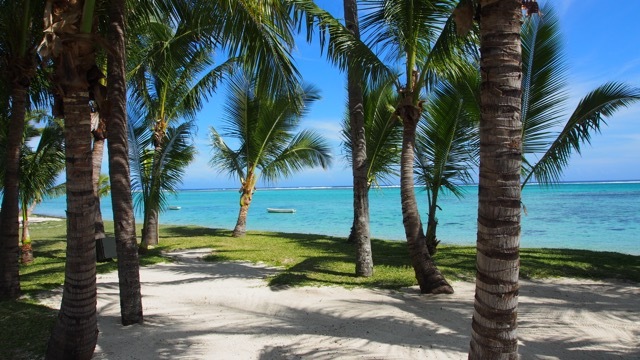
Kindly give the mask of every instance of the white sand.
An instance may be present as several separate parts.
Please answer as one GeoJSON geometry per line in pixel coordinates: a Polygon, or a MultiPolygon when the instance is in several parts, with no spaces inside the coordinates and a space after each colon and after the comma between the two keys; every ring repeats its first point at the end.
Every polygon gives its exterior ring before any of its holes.
{"type": "MultiPolygon", "coordinates": [[[[120,325],[117,273],[99,275],[99,338],[94,359],[415,359],[467,359],[474,291],[473,283],[455,282],[455,295],[420,295],[415,288],[399,291],[357,289],[351,290],[335,287],[275,289],[268,287],[264,279],[279,270],[238,262],[207,263],[199,260],[208,250],[191,250],[172,254],[178,262],[141,268],[141,275],[145,324],[125,327],[120,325]]],[[[520,352],[523,359],[640,359],[640,286],[629,284],[568,279],[553,280],[521,282],[519,317],[520,352]]],[[[61,298],[57,295],[42,300],[48,305],[57,307],[61,298]]]]}

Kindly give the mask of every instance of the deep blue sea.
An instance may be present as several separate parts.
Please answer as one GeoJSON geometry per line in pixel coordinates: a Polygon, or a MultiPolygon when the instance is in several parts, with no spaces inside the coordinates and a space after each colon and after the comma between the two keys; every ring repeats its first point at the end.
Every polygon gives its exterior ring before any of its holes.
{"type": "MultiPolygon", "coordinates": [[[[607,183],[565,183],[548,187],[528,184],[523,191],[522,200],[527,212],[522,217],[522,229],[521,246],[529,248],[566,248],[611,251],[640,255],[640,182],[611,182],[607,183]]],[[[248,217],[248,230],[262,230],[321,234],[347,237],[349,233],[353,217],[351,188],[324,188],[268,189],[261,188],[255,193],[248,217]],[[267,208],[296,208],[295,214],[267,213],[267,208]]],[[[181,210],[168,210],[160,215],[160,223],[199,225],[214,228],[233,229],[239,210],[239,195],[237,190],[185,190],[170,198],[169,205],[180,206],[181,210]]],[[[477,185],[465,186],[465,196],[461,200],[447,193],[440,198],[438,237],[443,243],[472,245],[476,242],[477,185]]],[[[380,239],[404,240],[399,187],[389,187],[370,190],[371,237],[380,239]]],[[[33,212],[42,215],[64,216],[65,198],[46,199],[33,212]]],[[[426,192],[416,190],[423,221],[426,222],[426,192]]],[[[102,199],[102,211],[105,219],[112,219],[110,196],[102,199]]]]}

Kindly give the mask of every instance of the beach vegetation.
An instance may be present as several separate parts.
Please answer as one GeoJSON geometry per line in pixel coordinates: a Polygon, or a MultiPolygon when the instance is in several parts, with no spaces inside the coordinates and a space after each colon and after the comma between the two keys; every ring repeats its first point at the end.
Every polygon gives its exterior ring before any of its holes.
{"type": "Polygon", "coordinates": [[[531,16],[522,24],[522,65],[523,69],[522,86],[522,138],[523,146],[522,187],[535,178],[538,183],[549,184],[558,182],[571,157],[574,152],[580,154],[582,145],[590,143],[592,136],[597,133],[616,112],[640,100],[640,89],[620,82],[608,82],[590,91],[580,100],[571,114],[567,116],[569,87],[566,64],[558,17],[551,6],[545,5],[541,10],[545,17],[531,16]]]}
{"type": "MultiPolygon", "coordinates": [[[[401,126],[393,117],[394,106],[397,102],[397,96],[391,83],[379,83],[364,88],[361,110],[363,116],[365,139],[364,137],[366,161],[363,165],[366,185],[365,189],[367,193],[366,215],[367,229],[368,229],[369,216],[368,193],[372,186],[387,185],[399,175],[398,166],[400,153],[401,135],[401,126]]],[[[352,131],[350,116],[346,116],[342,123],[342,145],[347,162],[357,167],[353,160],[355,131],[352,131]]],[[[354,209],[354,222],[349,237],[349,242],[356,244],[357,248],[361,247],[357,240],[356,229],[360,226],[356,223],[361,220],[364,215],[354,209]]]]}
{"type": "MultiPolygon", "coordinates": [[[[398,101],[394,106],[396,119],[402,124],[403,132],[401,152],[400,181],[402,196],[403,222],[414,268],[423,292],[428,293],[452,292],[452,290],[429,255],[415,197],[413,172],[415,133],[425,100],[424,94],[437,79],[447,74],[452,75],[457,72],[459,61],[474,51],[473,37],[462,37],[457,35],[452,15],[455,4],[449,1],[423,2],[391,1],[368,1],[363,3],[363,14],[360,23],[363,41],[354,38],[353,34],[328,14],[303,1],[293,1],[299,11],[296,16],[306,19],[308,30],[316,23],[322,45],[327,43],[327,57],[342,69],[349,69],[349,65],[361,65],[362,77],[372,82],[392,80],[396,86],[398,101]],[[398,75],[396,69],[402,69],[398,75]]],[[[313,36],[310,29],[307,37],[313,36]]]]}
{"type": "Polygon", "coordinates": [[[210,143],[212,150],[211,165],[219,171],[240,180],[240,211],[232,235],[237,238],[245,235],[248,212],[259,179],[268,183],[275,183],[278,179],[288,177],[306,168],[319,167],[326,168],[330,165],[332,158],[329,145],[320,135],[310,130],[296,131],[301,119],[308,111],[310,105],[320,98],[317,90],[309,85],[299,87],[294,95],[285,92],[277,93],[260,92],[256,77],[241,71],[235,74],[229,86],[229,95],[223,117],[223,126],[220,133],[214,127],[210,128],[210,143]],[[225,139],[232,139],[238,143],[236,151],[230,148],[225,139]]]}
{"type": "Polygon", "coordinates": [[[473,182],[472,171],[478,166],[478,126],[480,115],[479,97],[480,85],[480,75],[475,65],[470,63],[465,71],[461,71],[460,75],[453,79],[441,81],[435,85],[426,103],[422,119],[418,125],[415,154],[415,172],[417,183],[425,187],[427,202],[427,216],[426,243],[431,256],[436,253],[439,242],[437,238],[437,211],[441,209],[438,203],[439,196],[445,191],[457,197],[464,196],[462,185],[473,182]]]}
{"type": "Polygon", "coordinates": [[[195,125],[196,115],[209,95],[213,92],[218,82],[231,68],[232,60],[215,65],[213,40],[196,31],[202,15],[197,6],[188,6],[181,9],[180,17],[174,18],[167,14],[149,20],[136,30],[136,36],[131,42],[129,77],[129,91],[130,95],[129,118],[133,125],[130,129],[132,184],[136,190],[141,190],[135,200],[144,215],[141,247],[142,251],[158,243],[158,232],[159,214],[167,207],[165,191],[174,192],[180,183],[185,170],[195,154],[195,148],[190,137],[195,125]]]}
{"type": "MultiPolygon", "coordinates": [[[[348,95],[347,106],[347,121],[349,125],[349,137],[352,141],[351,147],[348,151],[351,159],[353,198],[353,221],[349,237],[349,241],[355,245],[356,258],[355,271],[357,276],[370,277],[373,273],[373,257],[371,248],[369,202],[369,183],[367,173],[369,161],[367,150],[367,133],[365,127],[365,117],[363,109],[364,103],[364,79],[359,65],[354,60],[355,56],[349,55],[347,74],[347,91],[348,95]]],[[[358,15],[358,4],[356,0],[343,0],[344,20],[346,29],[351,32],[355,41],[360,41],[360,29],[358,15]]]]}
{"type": "Polygon", "coordinates": [[[65,184],[56,184],[58,177],[64,169],[65,163],[63,136],[63,126],[61,120],[48,118],[46,126],[39,131],[39,140],[35,149],[31,149],[26,142],[21,150],[20,161],[19,195],[22,219],[22,228],[20,258],[21,263],[28,264],[33,263],[33,251],[29,228],[29,216],[35,206],[47,196],[58,196],[65,193],[65,184]]]}
{"type": "Polygon", "coordinates": [[[4,137],[0,145],[2,149],[3,174],[1,187],[3,194],[0,209],[0,251],[0,300],[15,299],[20,295],[19,262],[19,192],[18,188],[20,159],[20,154],[23,144],[27,110],[33,110],[47,102],[46,82],[39,66],[36,49],[41,38],[43,29],[42,15],[44,10],[44,0],[0,1],[0,85],[0,124],[4,137]]]}

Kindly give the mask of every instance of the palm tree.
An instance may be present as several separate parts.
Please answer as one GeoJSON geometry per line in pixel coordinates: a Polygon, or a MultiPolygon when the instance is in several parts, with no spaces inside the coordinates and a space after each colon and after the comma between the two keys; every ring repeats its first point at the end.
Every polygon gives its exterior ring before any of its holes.
{"type": "Polygon", "coordinates": [[[522,154],[521,93],[522,62],[520,36],[522,11],[520,0],[480,0],[480,66],[482,70],[480,144],[478,226],[477,239],[477,266],[476,287],[469,359],[518,359],[517,328],[520,222],[521,213],[520,204],[520,178],[522,154]]]}
{"type": "MultiPolygon", "coordinates": [[[[399,175],[397,167],[399,159],[402,134],[401,127],[393,115],[395,111],[394,106],[397,102],[397,95],[394,90],[391,83],[377,84],[375,88],[369,87],[365,88],[363,99],[364,129],[366,136],[366,152],[367,163],[366,174],[367,191],[373,186],[377,186],[382,183],[389,183],[399,175]]],[[[351,125],[347,117],[342,124],[342,144],[347,162],[352,163],[351,156],[353,144],[352,139],[351,125]]]]}
{"type": "Polygon", "coordinates": [[[126,10],[125,0],[111,0],[108,9],[109,22],[108,27],[108,38],[109,44],[113,50],[107,54],[107,97],[111,104],[109,118],[109,129],[107,136],[109,174],[116,246],[121,313],[121,321],[124,326],[143,322],[143,315],[139,269],[139,262],[131,186],[129,158],[129,148],[127,139],[128,125],[126,114],[126,48],[125,44],[126,36],[125,18],[126,10]]]}
{"type": "Polygon", "coordinates": [[[233,176],[238,176],[241,183],[240,194],[240,210],[236,226],[233,231],[233,237],[245,236],[246,230],[246,219],[258,179],[262,177],[266,182],[274,182],[280,178],[289,176],[305,168],[319,166],[326,169],[331,163],[330,147],[320,136],[311,131],[294,132],[311,103],[319,98],[316,90],[310,86],[298,90],[297,96],[293,98],[288,94],[261,92],[255,77],[251,78],[239,72],[233,79],[230,85],[230,94],[225,110],[225,132],[221,134],[211,127],[211,144],[213,152],[210,164],[214,167],[233,176]],[[233,150],[223,141],[223,136],[233,138],[239,142],[238,150],[233,150]]]}
{"type": "MultiPolygon", "coordinates": [[[[369,207],[367,174],[368,160],[367,156],[365,122],[363,111],[363,77],[359,68],[355,62],[351,62],[347,72],[348,82],[348,101],[350,128],[350,137],[352,141],[351,151],[353,182],[354,221],[349,238],[356,246],[356,275],[368,277],[373,275],[373,263],[370,236],[369,221],[369,207]]],[[[357,5],[356,0],[344,0],[345,26],[353,35],[356,40],[360,39],[357,5]]]]}
{"type": "Polygon", "coordinates": [[[16,299],[20,294],[18,258],[19,229],[18,218],[18,188],[20,153],[22,145],[26,111],[29,106],[28,94],[33,78],[36,73],[36,61],[35,48],[42,29],[41,24],[43,1],[33,0],[20,0],[16,1],[3,1],[0,7],[0,81],[3,85],[0,95],[3,115],[0,117],[3,123],[9,123],[6,142],[3,195],[0,213],[0,299],[16,299]]]}
{"type": "Polygon", "coordinates": [[[423,119],[418,126],[416,145],[415,173],[420,184],[424,185],[427,193],[428,215],[426,238],[427,247],[431,255],[435,255],[438,242],[436,232],[438,221],[436,215],[438,208],[438,198],[441,190],[445,189],[459,198],[463,195],[461,184],[472,182],[471,170],[477,163],[478,150],[477,131],[477,125],[479,118],[479,98],[480,82],[479,73],[475,66],[470,66],[468,71],[462,73],[463,77],[449,81],[444,81],[435,86],[423,115],[423,119]]]}
{"type": "Polygon", "coordinates": [[[402,68],[404,81],[395,76],[396,86],[400,99],[396,107],[396,115],[403,125],[404,132],[401,161],[401,193],[403,208],[403,221],[409,249],[418,282],[423,293],[452,292],[451,288],[435,265],[428,252],[414,194],[413,167],[415,132],[423,104],[423,92],[440,75],[457,72],[460,55],[473,48],[472,43],[457,35],[452,14],[456,1],[405,0],[375,0],[363,1],[365,15],[360,24],[366,44],[354,38],[352,33],[343,27],[329,14],[319,9],[312,2],[303,0],[291,0],[294,11],[294,18],[299,22],[306,20],[309,39],[317,27],[322,45],[327,44],[327,57],[342,69],[348,69],[350,64],[358,64],[366,78],[374,82],[384,82],[396,72],[391,69],[402,68]],[[381,58],[389,59],[388,64],[384,63],[381,58]]]}
{"type": "Polygon", "coordinates": [[[29,264],[33,262],[33,252],[29,230],[29,215],[33,207],[42,201],[45,196],[52,196],[61,195],[64,191],[64,184],[55,187],[55,182],[59,174],[64,170],[65,162],[62,129],[62,124],[57,121],[49,121],[47,125],[42,131],[37,147],[33,150],[26,146],[22,149],[20,168],[19,196],[22,216],[21,259],[22,264],[29,264]]]}
{"type": "Polygon", "coordinates": [[[580,153],[580,144],[589,143],[592,133],[600,131],[606,117],[610,117],[618,110],[640,100],[640,90],[621,83],[609,82],[598,87],[582,98],[569,117],[565,120],[567,93],[566,66],[559,29],[559,20],[552,7],[545,6],[541,11],[545,18],[529,17],[522,26],[523,77],[522,85],[523,161],[522,175],[523,179],[522,184],[523,188],[534,177],[538,182],[548,184],[558,181],[573,151],[580,153]],[[557,134],[551,129],[563,127],[557,134]]]}
{"type": "MultiPolygon", "coordinates": [[[[167,128],[162,139],[160,149],[155,145],[156,133],[150,130],[145,120],[132,118],[129,141],[131,145],[132,181],[134,189],[140,190],[135,199],[137,207],[141,207],[144,215],[146,231],[154,233],[157,241],[159,213],[167,209],[167,195],[175,194],[188,165],[193,160],[196,150],[191,140],[194,122],[185,122],[176,126],[167,128]]],[[[143,239],[142,248],[147,248],[150,244],[143,239]]]]}
{"type": "MultiPolygon", "coordinates": [[[[144,120],[153,133],[150,140],[153,146],[150,163],[133,163],[134,169],[146,172],[134,174],[141,181],[149,183],[139,184],[150,192],[142,192],[155,198],[143,200],[145,206],[142,244],[143,248],[159,243],[157,228],[162,195],[153,193],[163,188],[170,188],[179,182],[173,180],[171,184],[162,184],[155,177],[164,173],[167,160],[162,157],[164,153],[173,151],[176,144],[166,144],[168,128],[183,118],[188,123],[194,122],[196,113],[202,106],[203,101],[214,89],[219,79],[230,70],[233,59],[215,67],[213,61],[213,44],[205,39],[199,32],[193,30],[199,17],[198,8],[194,6],[184,10],[178,23],[172,24],[168,18],[152,19],[144,24],[145,29],[138,29],[137,37],[130,53],[134,63],[129,73],[133,115],[144,120]]],[[[138,140],[140,152],[149,144],[138,140]]],[[[142,155],[138,150],[137,154],[143,161],[148,161],[148,154],[142,155]]],[[[191,123],[175,127],[182,129],[191,129],[191,123]]],[[[179,143],[187,149],[191,146],[186,143],[179,143]]],[[[184,159],[192,158],[187,155],[184,159]]]]}
{"type": "Polygon", "coordinates": [[[90,41],[93,25],[95,1],[57,1],[47,0],[45,8],[45,36],[39,50],[43,58],[51,58],[55,65],[54,81],[64,108],[67,205],[67,243],[64,290],[59,314],[48,343],[47,359],[91,359],[97,341],[96,292],[96,259],[94,234],[96,201],[92,183],[91,132],[91,120],[89,102],[89,90],[94,86],[89,81],[98,81],[96,77],[88,75],[96,70],[94,44],[90,41]]]}

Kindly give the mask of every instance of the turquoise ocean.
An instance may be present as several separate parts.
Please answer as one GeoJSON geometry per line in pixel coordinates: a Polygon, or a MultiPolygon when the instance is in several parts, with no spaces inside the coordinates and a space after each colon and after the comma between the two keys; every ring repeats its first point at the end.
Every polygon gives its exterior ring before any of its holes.
{"type": "MultiPolygon", "coordinates": [[[[640,182],[607,182],[603,183],[564,183],[548,187],[527,184],[522,194],[522,200],[527,212],[522,217],[522,229],[521,246],[529,248],[567,248],[617,252],[640,255],[640,182]]],[[[262,188],[256,191],[249,213],[247,229],[318,234],[346,237],[349,233],[353,217],[351,187],[327,188],[262,188]],[[296,213],[268,213],[266,208],[294,208],[296,213]]],[[[215,190],[184,190],[168,197],[170,206],[179,206],[181,210],[167,210],[159,216],[161,224],[187,225],[198,225],[212,228],[233,229],[239,210],[239,194],[236,188],[215,190]]],[[[476,240],[477,196],[477,185],[464,186],[465,196],[460,199],[445,193],[440,200],[438,238],[445,244],[474,245],[476,240]]],[[[397,186],[370,190],[371,238],[405,241],[400,202],[400,190],[397,186]]],[[[65,217],[65,197],[52,199],[47,199],[33,210],[35,214],[65,217]]],[[[416,193],[422,217],[426,221],[426,192],[417,189],[416,193]]],[[[103,216],[106,220],[112,220],[110,197],[104,197],[101,204],[103,216]]]]}

